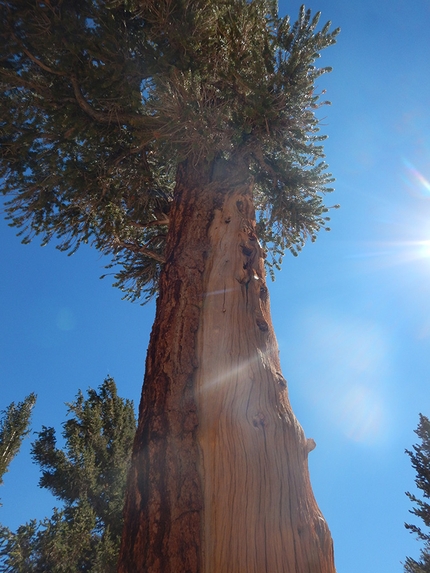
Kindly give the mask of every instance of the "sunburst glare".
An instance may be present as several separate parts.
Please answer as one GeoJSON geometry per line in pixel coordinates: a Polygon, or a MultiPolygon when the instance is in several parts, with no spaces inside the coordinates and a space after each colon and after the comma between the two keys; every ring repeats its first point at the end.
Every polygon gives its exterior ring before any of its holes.
{"type": "MultiPolygon", "coordinates": [[[[403,189],[398,189],[401,194],[401,201],[388,201],[383,204],[384,212],[374,218],[378,223],[378,231],[383,233],[386,238],[368,243],[362,243],[359,251],[352,254],[347,258],[362,259],[368,261],[365,266],[369,270],[377,270],[383,268],[430,259],[430,180],[409,161],[402,159],[403,167],[401,178],[404,184],[403,189]]],[[[430,272],[430,265],[419,265],[416,270],[426,273],[430,272]]]]}

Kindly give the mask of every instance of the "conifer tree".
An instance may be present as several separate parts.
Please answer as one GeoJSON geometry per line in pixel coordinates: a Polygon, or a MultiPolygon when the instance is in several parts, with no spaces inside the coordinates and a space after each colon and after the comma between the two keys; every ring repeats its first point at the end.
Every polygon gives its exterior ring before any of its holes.
{"type": "Polygon", "coordinates": [[[306,458],[312,447],[291,410],[270,316],[265,270],[278,267],[286,250],[295,253],[326,224],[328,207],[323,202],[332,180],[326,169],[316,113],[322,104],[317,79],[330,69],[315,66],[320,51],[334,43],[337,32],[319,24],[320,14],[301,8],[296,23],[279,15],[275,0],[0,0],[0,16],[5,24],[1,36],[1,171],[11,224],[18,228],[25,243],[39,234],[44,244],[54,238],[59,248],[72,253],[81,243],[90,243],[112,259],[117,284],[131,300],[158,294],[156,316],[150,343],[125,510],[125,520],[119,572],[258,573],[334,573],[331,537],[311,492],[306,458]]]}
{"type": "Polygon", "coordinates": [[[430,497],[430,420],[421,414],[418,426],[415,432],[420,439],[420,443],[413,446],[413,451],[407,449],[406,452],[410,458],[416,474],[415,484],[422,494],[423,500],[408,492],[406,494],[415,506],[410,512],[421,519],[427,531],[416,525],[410,524],[405,524],[405,527],[412,533],[416,534],[419,539],[424,542],[424,548],[421,550],[419,562],[407,556],[404,569],[406,573],[430,573],[430,534],[428,530],[430,527],[430,503],[427,501],[430,497]]]}
{"type": "Polygon", "coordinates": [[[0,485],[3,485],[3,476],[8,470],[9,465],[20,449],[23,439],[29,432],[29,426],[32,409],[36,401],[36,395],[32,393],[16,405],[13,401],[2,414],[0,421],[0,485]]]}
{"type": "Polygon", "coordinates": [[[96,573],[115,573],[123,521],[122,514],[125,493],[126,475],[130,460],[132,444],[136,426],[132,401],[119,398],[114,380],[108,377],[97,391],[90,388],[86,400],[80,391],[74,402],[68,404],[70,417],[63,425],[64,448],[56,447],[56,434],[54,428],[44,427],[32,445],[32,457],[42,470],[40,487],[48,489],[62,505],[61,509],[55,508],[52,516],[40,522],[33,520],[21,526],[14,533],[4,527],[0,529],[0,571],[4,573],[74,573],[81,571],[96,573]]]}

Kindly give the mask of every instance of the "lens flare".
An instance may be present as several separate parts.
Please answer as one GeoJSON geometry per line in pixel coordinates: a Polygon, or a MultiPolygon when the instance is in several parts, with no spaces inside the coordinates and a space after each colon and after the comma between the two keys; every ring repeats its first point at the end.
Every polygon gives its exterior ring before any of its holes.
{"type": "Polygon", "coordinates": [[[71,309],[67,307],[62,307],[58,312],[56,318],[56,325],[60,331],[69,331],[75,328],[76,323],[76,319],[71,309]]]}
{"type": "Polygon", "coordinates": [[[373,438],[381,435],[385,421],[385,413],[382,405],[382,401],[377,392],[370,388],[363,385],[357,385],[352,387],[340,398],[339,403],[338,422],[347,437],[353,441],[361,443],[366,443],[371,442],[373,438]]]}
{"type": "Polygon", "coordinates": [[[308,341],[306,345],[301,344],[295,357],[301,365],[300,374],[306,382],[306,399],[314,405],[316,413],[337,429],[349,440],[368,446],[376,445],[386,440],[390,434],[390,408],[388,396],[388,390],[391,373],[389,359],[389,343],[388,336],[379,324],[346,315],[325,312],[315,308],[310,308],[301,317],[301,323],[299,329],[300,339],[308,341]],[[310,363],[304,351],[303,346],[311,346],[314,360],[310,363]]]}
{"type": "Polygon", "coordinates": [[[406,168],[406,175],[404,179],[409,188],[411,188],[414,192],[418,192],[417,191],[427,197],[430,197],[430,181],[418,170],[415,167],[412,163],[405,159],[402,160],[406,168]]]}

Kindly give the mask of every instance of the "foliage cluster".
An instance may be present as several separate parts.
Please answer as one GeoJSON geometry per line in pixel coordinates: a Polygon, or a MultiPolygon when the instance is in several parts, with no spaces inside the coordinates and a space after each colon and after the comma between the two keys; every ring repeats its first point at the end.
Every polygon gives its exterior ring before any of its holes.
{"type": "Polygon", "coordinates": [[[8,470],[8,466],[19,450],[24,438],[29,432],[29,426],[32,409],[36,401],[36,395],[32,393],[16,405],[13,401],[2,414],[0,421],[0,485],[3,485],[3,476],[8,470]]]}
{"type": "Polygon", "coordinates": [[[330,22],[318,30],[319,16],[302,7],[297,22],[279,16],[275,0],[0,0],[0,18],[4,24],[0,36],[0,175],[4,192],[8,197],[7,215],[26,242],[40,234],[43,244],[55,238],[59,248],[72,253],[81,243],[91,243],[112,259],[118,285],[133,299],[154,294],[163,260],[177,166],[185,161],[209,170],[221,159],[246,167],[255,182],[255,203],[259,216],[259,237],[273,256],[267,260],[276,266],[287,248],[294,252],[326,225],[327,208],[322,200],[332,180],[326,169],[316,113],[322,104],[315,81],[330,68],[314,66],[321,50],[334,43],[338,30],[330,31],[330,22]]]}
{"type": "Polygon", "coordinates": [[[97,391],[90,389],[86,400],[80,391],[75,402],[68,404],[70,417],[63,425],[64,450],[57,447],[55,429],[44,426],[32,446],[32,457],[42,470],[40,486],[49,490],[63,506],[59,509],[54,508],[52,517],[39,522],[33,520],[21,526],[14,533],[5,527],[0,527],[0,571],[4,573],[75,573],[80,570],[95,573],[115,573],[122,526],[122,511],[124,502],[126,478],[135,430],[135,420],[132,402],[118,397],[114,380],[108,377],[97,391]]]}
{"type": "MultiPolygon", "coordinates": [[[[426,528],[430,528],[430,503],[427,501],[430,497],[430,421],[427,417],[420,414],[420,418],[416,433],[420,439],[420,443],[413,446],[413,450],[405,450],[409,456],[416,474],[415,482],[418,489],[421,493],[424,499],[419,498],[409,492],[405,493],[416,506],[410,512],[422,520],[426,528]]],[[[405,527],[412,533],[416,534],[418,538],[424,542],[424,548],[421,550],[419,562],[407,556],[404,569],[406,573],[430,573],[430,533],[425,531],[421,527],[411,524],[405,524],[405,527]]]]}

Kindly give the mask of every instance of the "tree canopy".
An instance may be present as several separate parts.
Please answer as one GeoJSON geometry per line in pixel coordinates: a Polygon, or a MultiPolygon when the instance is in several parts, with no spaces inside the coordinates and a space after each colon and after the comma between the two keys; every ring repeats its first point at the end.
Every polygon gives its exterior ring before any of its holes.
{"type": "Polygon", "coordinates": [[[43,472],[39,485],[52,493],[61,504],[62,508],[55,508],[52,516],[39,522],[33,520],[21,526],[14,532],[4,527],[0,528],[0,571],[7,573],[35,573],[46,571],[53,573],[75,573],[80,570],[95,573],[115,573],[123,521],[122,516],[127,472],[129,465],[136,423],[134,415],[133,402],[118,397],[115,381],[108,377],[97,391],[90,388],[86,400],[80,391],[74,402],[68,404],[69,419],[64,423],[62,435],[65,444],[63,448],[56,447],[56,431],[51,427],[44,427],[32,446],[32,457],[43,472]]]}
{"type": "Polygon", "coordinates": [[[32,393],[16,405],[13,401],[2,413],[0,421],[0,485],[3,485],[3,476],[8,470],[9,465],[20,449],[23,439],[29,432],[29,427],[32,409],[36,401],[36,395],[32,393]]]}
{"type": "Polygon", "coordinates": [[[314,65],[322,49],[334,43],[338,30],[330,31],[330,22],[319,29],[319,12],[314,15],[303,6],[295,23],[279,15],[274,0],[59,0],[0,0],[0,17],[3,23],[0,35],[0,175],[9,219],[27,242],[39,234],[44,244],[54,238],[59,248],[72,253],[81,243],[90,243],[112,258],[117,285],[132,299],[155,293],[162,264],[176,173],[179,165],[186,161],[205,169],[222,170],[226,161],[245,168],[254,179],[254,201],[258,214],[258,236],[270,253],[268,264],[278,266],[285,250],[298,251],[308,237],[314,240],[318,231],[326,225],[328,207],[323,203],[333,178],[326,171],[317,110],[324,103],[315,81],[330,68],[314,65]]]}
{"type": "Polygon", "coordinates": [[[405,527],[412,533],[416,534],[419,539],[424,542],[424,547],[420,553],[420,560],[416,561],[410,557],[407,557],[404,568],[406,573],[430,573],[430,534],[427,529],[430,528],[430,503],[427,501],[430,497],[430,419],[420,413],[420,418],[418,426],[415,432],[420,439],[420,443],[413,446],[413,450],[406,450],[416,474],[415,484],[422,495],[423,499],[418,498],[417,496],[409,492],[405,493],[415,506],[410,512],[421,519],[427,531],[416,525],[410,524],[405,524],[405,527]]]}

